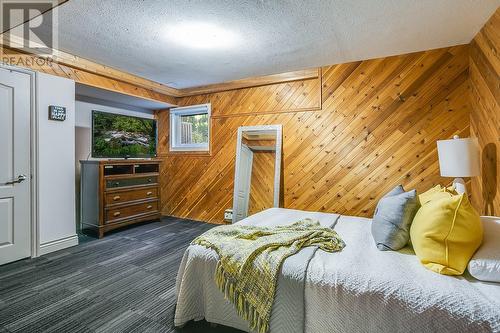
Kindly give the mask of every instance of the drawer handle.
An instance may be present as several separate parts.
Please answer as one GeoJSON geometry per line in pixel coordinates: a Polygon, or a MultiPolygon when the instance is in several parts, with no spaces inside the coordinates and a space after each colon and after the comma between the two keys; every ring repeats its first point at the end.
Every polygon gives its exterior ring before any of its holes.
{"type": "Polygon", "coordinates": [[[118,182],[115,182],[114,185],[117,186],[121,183],[118,182]]]}
{"type": "Polygon", "coordinates": [[[117,217],[121,215],[121,213],[120,212],[116,212],[112,215],[115,217],[117,217]]]}
{"type": "Polygon", "coordinates": [[[149,193],[148,191],[146,195],[149,196],[153,194],[154,193],[150,191],[149,193]]]}
{"type": "Polygon", "coordinates": [[[121,197],[119,196],[115,196],[114,198],[113,196],[113,201],[117,201],[121,199],[121,197]]]}
{"type": "Polygon", "coordinates": [[[151,205],[149,205],[148,204],[147,209],[151,209],[154,207],[151,205]]]}
{"type": "Polygon", "coordinates": [[[152,179],[148,179],[148,182],[151,183],[152,181],[152,179]]]}

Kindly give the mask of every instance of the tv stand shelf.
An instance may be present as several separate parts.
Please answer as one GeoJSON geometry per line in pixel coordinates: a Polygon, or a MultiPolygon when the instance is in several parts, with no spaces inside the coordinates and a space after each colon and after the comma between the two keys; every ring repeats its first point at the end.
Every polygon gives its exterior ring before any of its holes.
{"type": "Polygon", "coordinates": [[[80,220],[82,232],[88,229],[96,230],[98,235],[101,239],[105,232],[128,225],[145,221],[160,219],[160,186],[159,182],[160,160],[122,160],[92,161],[81,161],[81,193],[80,220]]]}

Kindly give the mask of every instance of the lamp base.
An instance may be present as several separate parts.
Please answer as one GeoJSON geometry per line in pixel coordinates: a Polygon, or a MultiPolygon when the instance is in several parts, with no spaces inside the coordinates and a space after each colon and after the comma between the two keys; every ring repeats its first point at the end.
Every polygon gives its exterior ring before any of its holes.
{"type": "Polygon", "coordinates": [[[454,186],[456,191],[458,194],[462,194],[467,193],[465,182],[463,178],[455,178],[453,181],[453,186],[454,186]]]}

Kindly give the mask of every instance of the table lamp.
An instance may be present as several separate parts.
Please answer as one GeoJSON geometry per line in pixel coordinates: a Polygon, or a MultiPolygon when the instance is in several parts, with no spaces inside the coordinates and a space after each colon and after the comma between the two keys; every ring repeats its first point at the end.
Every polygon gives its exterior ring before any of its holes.
{"type": "Polygon", "coordinates": [[[459,138],[458,136],[454,136],[454,138],[450,140],[441,140],[437,141],[438,154],[439,158],[440,173],[442,177],[456,177],[453,182],[453,183],[458,194],[466,193],[466,188],[464,180],[460,177],[472,177],[480,175],[480,160],[478,140],[475,138],[459,138]]]}

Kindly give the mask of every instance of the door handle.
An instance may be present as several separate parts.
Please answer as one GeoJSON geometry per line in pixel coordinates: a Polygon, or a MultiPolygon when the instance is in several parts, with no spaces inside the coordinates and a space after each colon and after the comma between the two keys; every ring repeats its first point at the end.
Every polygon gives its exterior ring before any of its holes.
{"type": "Polygon", "coordinates": [[[23,175],[19,175],[16,180],[13,180],[5,183],[5,185],[15,185],[13,184],[21,183],[27,179],[27,176],[23,175]]]}

